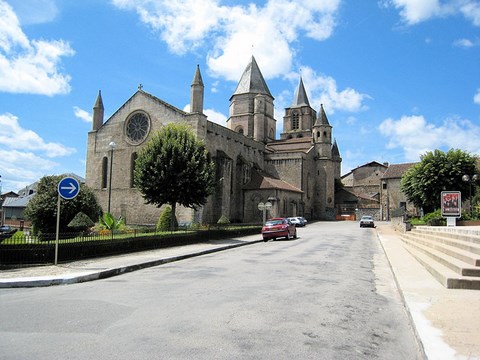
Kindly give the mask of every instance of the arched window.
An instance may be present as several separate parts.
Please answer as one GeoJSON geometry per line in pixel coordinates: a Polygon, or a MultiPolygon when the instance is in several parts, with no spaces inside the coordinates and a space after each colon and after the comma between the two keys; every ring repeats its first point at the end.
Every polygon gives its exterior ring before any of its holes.
{"type": "Polygon", "coordinates": [[[101,177],[102,184],[102,188],[105,189],[107,188],[108,169],[108,158],[105,156],[102,161],[102,179],[101,177]]]}
{"type": "Polygon", "coordinates": [[[242,126],[237,126],[235,130],[237,132],[243,135],[244,134],[244,130],[242,126]]]}
{"type": "Polygon", "coordinates": [[[295,111],[292,115],[292,130],[296,130],[299,129],[299,114],[296,112],[295,111]]]}
{"type": "Polygon", "coordinates": [[[135,152],[131,154],[130,174],[130,186],[131,188],[135,187],[134,178],[135,164],[137,157],[137,153],[135,152]]]}
{"type": "Polygon", "coordinates": [[[274,139],[274,130],[272,129],[270,129],[269,134],[270,139],[274,139]]]}

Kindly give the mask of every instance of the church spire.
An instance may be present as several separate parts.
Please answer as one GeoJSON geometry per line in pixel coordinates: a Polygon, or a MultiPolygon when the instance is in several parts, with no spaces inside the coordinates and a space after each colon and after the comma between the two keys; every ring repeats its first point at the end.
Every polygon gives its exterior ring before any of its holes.
{"type": "Polygon", "coordinates": [[[91,130],[96,131],[102,127],[104,118],[104,109],[103,102],[101,94],[101,90],[99,90],[94,107],[93,108],[92,124],[93,126],[91,130]]]}
{"type": "Polygon", "coordinates": [[[262,74],[253,55],[250,62],[247,66],[241,78],[233,95],[237,95],[241,94],[250,93],[267,95],[273,98],[270,92],[262,74]]]}
{"type": "Polygon", "coordinates": [[[323,107],[323,104],[321,104],[320,110],[318,114],[317,119],[314,126],[317,126],[326,125],[330,126],[329,122],[323,107]]]}
{"type": "Polygon", "coordinates": [[[193,81],[192,80],[191,89],[190,112],[193,113],[203,113],[204,90],[204,86],[200,70],[199,65],[197,65],[193,81]]]}
{"type": "Polygon", "coordinates": [[[300,81],[295,93],[294,98],[294,100],[291,106],[292,107],[310,106],[308,98],[305,89],[302,78],[300,78],[300,81]]]}

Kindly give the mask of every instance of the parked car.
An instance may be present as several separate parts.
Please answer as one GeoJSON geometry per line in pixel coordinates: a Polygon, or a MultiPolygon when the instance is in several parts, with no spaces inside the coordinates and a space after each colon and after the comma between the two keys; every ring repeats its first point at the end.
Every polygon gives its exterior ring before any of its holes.
{"type": "Polygon", "coordinates": [[[270,239],[274,239],[284,237],[288,240],[297,237],[296,227],[293,223],[286,218],[273,218],[266,221],[266,222],[262,228],[262,232],[263,240],[267,241],[270,239]]]}
{"type": "Polygon", "coordinates": [[[374,220],[372,216],[365,215],[361,217],[360,223],[360,227],[375,227],[374,220]]]}
{"type": "Polygon", "coordinates": [[[5,225],[0,227],[0,241],[6,239],[10,237],[15,233],[17,232],[17,229],[10,226],[5,225]]]}
{"type": "Polygon", "coordinates": [[[306,225],[308,221],[303,217],[298,217],[302,222],[303,220],[304,226],[306,225]]]}
{"type": "Polygon", "coordinates": [[[291,222],[297,227],[301,227],[305,226],[305,222],[303,221],[301,217],[288,217],[290,218],[286,218],[291,222]]]}

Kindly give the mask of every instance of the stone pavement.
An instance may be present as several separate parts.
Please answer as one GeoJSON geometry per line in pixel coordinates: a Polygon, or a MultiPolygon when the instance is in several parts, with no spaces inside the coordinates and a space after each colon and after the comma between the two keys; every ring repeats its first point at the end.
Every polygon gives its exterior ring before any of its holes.
{"type": "MultiPolygon", "coordinates": [[[[427,358],[433,360],[480,360],[480,290],[469,290],[446,289],[431,276],[404,248],[400,239],[400,233],[395,231],[389,223],[377,223],[378,237],[388,259],[398,287],[417,336],[427,358]]],[[[118,256],[73,262],[56,266],[46,266],[0,271],[0,288],[47,286],[83,282],[114,276],[148,267],[236,247],[252,244],[261,241],[259,234],[240,238],[167,248],[118,256]]]]}

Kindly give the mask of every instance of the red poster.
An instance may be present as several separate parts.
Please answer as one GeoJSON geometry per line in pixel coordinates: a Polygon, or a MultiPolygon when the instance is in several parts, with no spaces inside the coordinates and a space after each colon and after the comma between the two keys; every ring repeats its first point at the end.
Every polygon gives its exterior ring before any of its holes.
{"type": "Polygon", "coordinates": [[[442,217],[461,217],[461,193],[458,191],[443,191],[441,194],[441,201],[442,217]]]}

